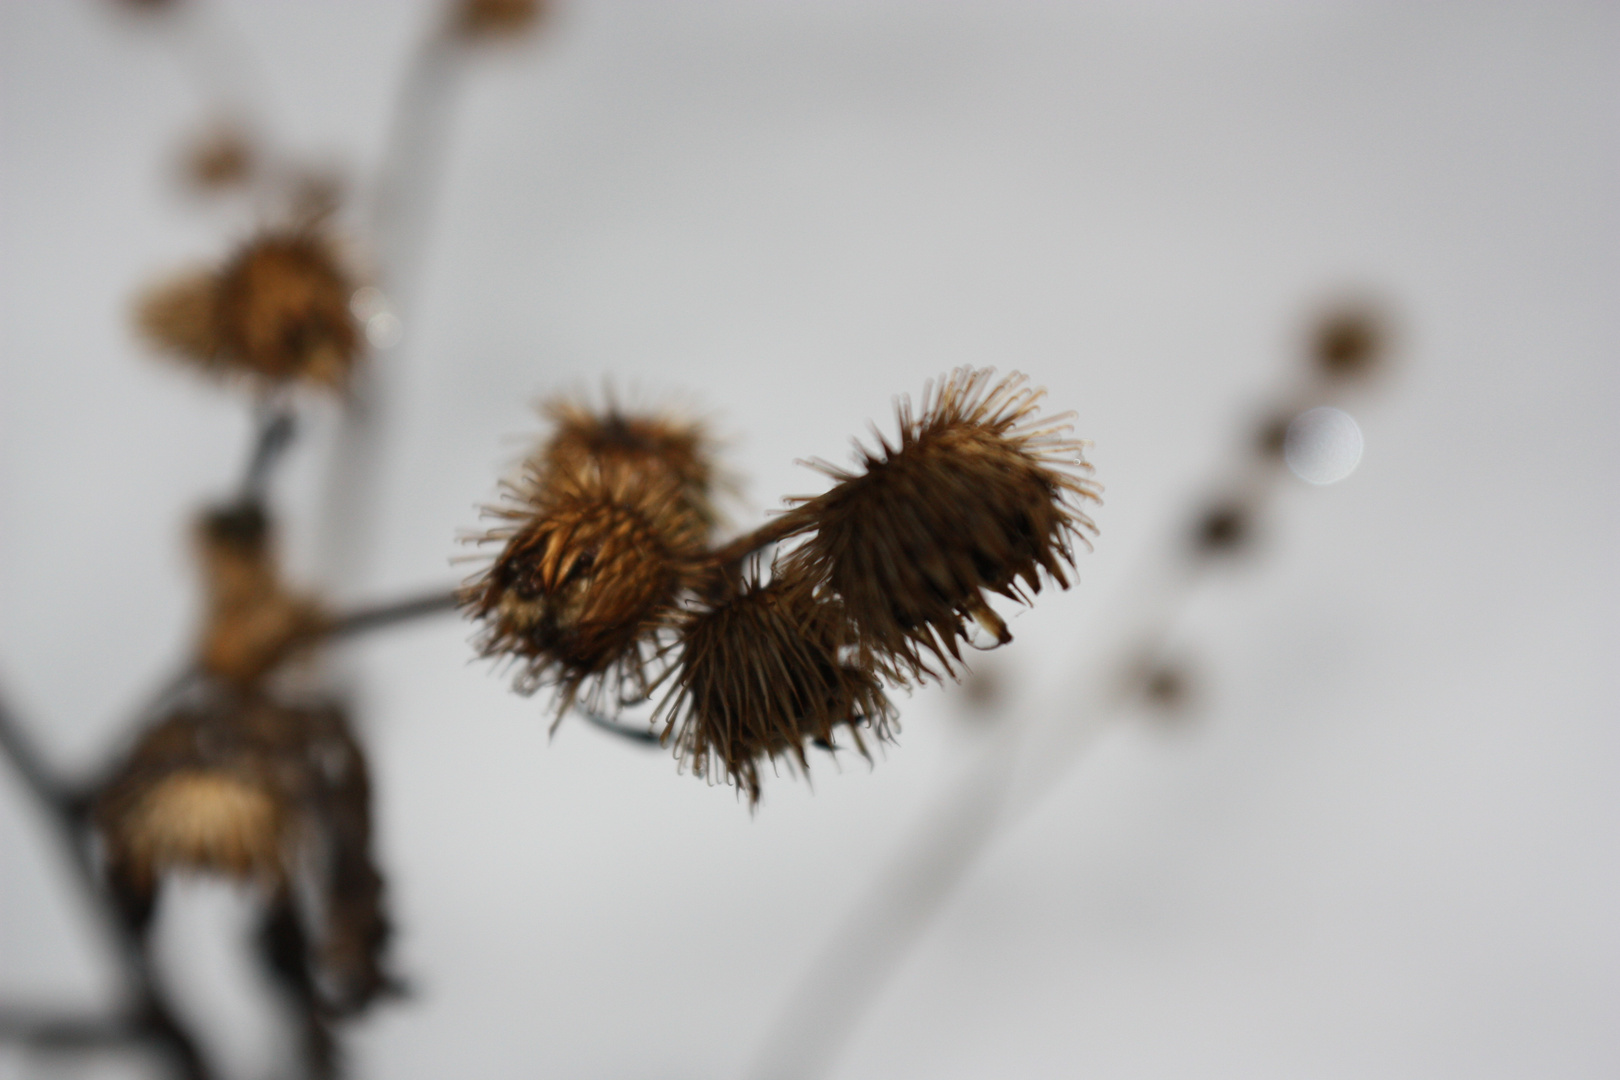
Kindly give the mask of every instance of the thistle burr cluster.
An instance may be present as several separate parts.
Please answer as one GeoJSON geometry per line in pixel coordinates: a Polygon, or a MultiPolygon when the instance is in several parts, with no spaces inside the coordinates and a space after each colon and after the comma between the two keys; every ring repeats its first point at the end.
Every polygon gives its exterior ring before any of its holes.
{"type": "Polygon", "coordinates": [[[501,521],[478,540],[501,545],[491,564],[462,590],[463,607],[480,625],[482,652],[513,664],[520,693],[554,686],[557,720],[575,705],[609,712],[658,697],[653,720],[682,763],[702,778],[727,780],[757,802],[762,764],[779,760],[804,769],[811,744],[833,749],[843,740],[864,755],[897,730],[884,687],[957,676],[973,622],[1002,644],[1012,639],[987,594],[1027,604],[1048,579],[1067,589],[1076,551],[1094,530],[1082,507],[1100,492],[1065,417],[1038,417],[1040,393],[1017,374],[998,380],[988,369],[959,369],[925,392],[920,408],[900,404],[898,437],[860,451],[856,471],[817,464],[835,483],[823,495],[794,499],[786,512],[751,534],[716,545],[712,445],[698,425],[668,417],[594,413],[573,402],[548,405],[555,433],[536,450],[493,513],[501,521]]]}

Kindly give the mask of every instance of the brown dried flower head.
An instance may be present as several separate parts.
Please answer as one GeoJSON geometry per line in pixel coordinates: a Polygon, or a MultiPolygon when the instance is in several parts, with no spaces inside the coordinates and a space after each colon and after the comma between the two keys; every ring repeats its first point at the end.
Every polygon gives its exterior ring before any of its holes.
{"type": "Polygon", "coordinates": [[[320,991],[323,1009],[352,1012],[389,985],[381,963],[389,925],[381,907],[382,883],[370,856],[370,786],[364,756],[340,708],[327,704],[297,707],[257,695],[219,691],[175,710],[145,733],[94,802],[93,818],[104,844],[109,882],[125,910],[139,925],[149,919],[157,882],[167,872],[190,870],[260,881],[283,907],[293,895],[319,900],[307,908],[319,924],[304,927],[299,936],[309,943],[310,984],[320,991]]]}
{"type": "Polygon", "coordinates": [[[836,728],[847,727],[859,752],[870,757],[860,730],[864,724],[880,742],[890,737],[893,710],[875,673],[845,658],[853,643],[848,623],[836,598],[817,599],[809,582],[780,576],[767,584],[746,580],[728,597],[691,616],[681,630],[681,656],[671,689],[658,709],[666,741],[673,735],[678,758],[698,776],[716,780],[723,776],[757,804],[761,790],[760,766],[784,757],[807,770],[806,743],[834,745],[836,728]]]}
{"type": "Polygon", "coordinates": [[[344,385],[361,349],[361,335],[349,307],[354,285],[338,262],[327,239],[312,228],[263,233],[243,246],[216,274],[190,274],[150,291],[137,304],[137,326],[153,344],[218,374],[247,376],[272,384],[303,381],[336,388],[344,385]]]}
{"type": "Polygon", "coordinates": [[[717,519],[713,505],[716,483],[712,441],[701,424],[665,415],[627,415],[612,407],[599,414],[573,398],[557,398],[543,404],[542,411],[554,425],[554,434],[542,452],[542,468],[553,474],[579,474],[581,470],[600,467],[667,476],[679,486],[691,510],[710,525],[717,519]]]}
{"type": "Polygon", "coordinates": [[[658,651],[658,635],[670,625],[678,597],[698,582],[707,526],[689,504],[683,484],[663,472],[641,470],[611,458],[560,471],[550,468],[543,449],[508,503],[492,512],[511,523],[491,530],[480,540],[504,544],[494,563],[463,591],[463,607],[485,624],[479,644],[485,656],[512,658],[520,665],[515,686],[525,694],[547,685],[558,686],[558,718],[586,691],[585,701],[597,706],[610,698],[645,697],[650,688],[649,667],[658,651]]]}
{"type": "Polygon", "coordinates": [[[793,512],[812,533],[790,557],[796,574],[818,582],[842,599],[862,651],[899,681],[954,673],[970,617],[1003,644],[1012,636],[984,599],[988,590],[1024,603],[1041,588],[1043,572],[1066,589],[1076,543],[1087,545],[1094,525],[1079,507],[1100,497],[1082,453],[1085,444],[1068,437],[1067,416],[1037,418],[1039,392],[1017,373],[994,382],[992,370],[961,368],[925,393],[920,414],[905,400],[898,405],[899,437],[893,446],[880,435],[876,452],[857,446],[862,472],[849,472],[819,461],[816,466],[838,482],[822,496],[801,500],[793,512]]]}
{"type": "Polygon", "coordinates": [[[228,702],[178,710],[146,732],[97,801],[95,815],[108,846],[109,863],[122,881],[148,893],[159,874],[172,869],[207,870],[236,877],[256,876],[278,882],[285,873],[289,830],[295,817],[304,768],[288,744],[298,741],[302,718],[233,695],[228,702]]]}

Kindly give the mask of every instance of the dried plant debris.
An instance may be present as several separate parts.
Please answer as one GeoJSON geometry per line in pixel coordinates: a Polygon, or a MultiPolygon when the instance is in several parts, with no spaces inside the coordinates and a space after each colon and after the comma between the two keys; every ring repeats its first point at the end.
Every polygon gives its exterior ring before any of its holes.
{"type": "Polygon", "coordinates": [[[1253,544],[1255,537],[1255,511],[1248,501],[1234,497],[1219,500],[1208,507],[1196,522],[1191,537],[1195,552],[1208,555],[1229,555],[1241,552],[1253,544]]]}
{"type": "Polygon", "coordinates": [[[93,819],[103,843],[108,882],[134,923],[145,925],[163,875],[188,870],[257,882],[277,905],[297,905],[309,947],[307,963],[322,1009],[334,1015],[356,1011],[392,984],[381,963],[390,928],[382,908],[382,880],[371,858],[370,781],[365,759],[341,709],[331,704],[287,704],[256,694],[216,689],[199,702],[179,707],[145,733],[94,802],[93,819]]]}
{"type": "Polygon", "coordinates": [[[300,646],[315,640],[327,620],[314,601],[288,592],[281,582],[269,519],[257,503],[243,503],[214,509],[204,514],[195,528],[205,590],[205,621],[198,649],[198,665],[207,673],[243,686],[258,683],[300,646]]]}
{"type": "Polygon", "coordinates": [[[344,387],[360,354],[362,337],[349,305],[355,284],[336,258],[332,242],[315,227],[265,232],[246,243],[216,272],[184,274],[147,292],[137,303],[136,326],[151,344],[216,375],[246,377],[267,386],[300,382],[336,389],[344,387]]]}
{"type": "Polygon", "coordinates": [[[517,38],[531,30],[546,14],[550,5],[544,0],[453,0],[450,27],[458,37],[468,41],[500,40],[517,38]]]}
{"type": "Polygon", "coordinates": [[[740,582],[732,593],[692,614],[681,630],[681,653],[671,689],[659,707],[666,741],[673,735],[678,758],[699,777],[728,780],[757,804],[761,792],[760,765],[784,758],[807,770],[806,744],[834,747],[839,729],[845,729],[858,752],[870,757],[861,729],[880,741],[891,737],[893,710],[874,671],[847,658],[853,643],[849,624],[836,598],[817,598],[810,582],[781,576],[763,585],[755,578],[740,582]]]}
{"type": "Polygon", "coordinates": [[[1366,302],[1346,302],[1327,312],[1318,322],[1313,332],[1311,355],[1318,373],[1330,380],[1361,379],[1376,373],[1384,364],[1388,350],[1390,331],[1387,317],[1375,306],[1366,302]]]}
{"type": "Polygon", "coordinates": [[[257,165],[257,155],[247,133],[236,126],[220,125],[207,131],[184,148],[181,162],[182,174],[189,187],[199,192],[214,193],[244,186],[252,179],[257,165]]]}
{"type": "Polygon", "coordinates": [[[504,522],[478,539],[503,544],[493,563],[463,590],[463,604],[485,626],[479,644],[485,656],[510,658],[518,664],[516,685],[521,693],[556,685],[558,718],[581,697],[594,708],[615,707],[621,700],[646,698],[662,633],[674,625],[678,599],[697,585],[709,532],[705,515],[673,467],[654,466],[613,452],[575,457],[572,431],[565,427],[532,458],[504,503],[490,512],[504,522]]]}
{"type": "Polygon", "coordinates": [[[990,369],[958,369],[926,393],[919,413],[903,400],[898,409],[899,435],[893,446],[880,435],[876,452],[857,446],[861,469],[853,473],[819,462],[818,466],[838,483],[822,496],[802,500],[793,513],[802,517],[809,535],[791,557],[796,571],[841,599],[863,651],[897,680],[952,675],[961,657],[958,641],[967,639],[966,619],[975,620],[1001,644],[1012,639],[1004,623],[987,604],[985,593],[993,592],[1024,603],[1041,588],[1043,574],[1067,589],[1076,545],[1087,545],[1094,526],[1080,506],[1100,499],[1080,442],[1068,437],[1067,416],[1043,419],[1036,415],[1040,394],[1016,374],[995,382],[990,369]]]}

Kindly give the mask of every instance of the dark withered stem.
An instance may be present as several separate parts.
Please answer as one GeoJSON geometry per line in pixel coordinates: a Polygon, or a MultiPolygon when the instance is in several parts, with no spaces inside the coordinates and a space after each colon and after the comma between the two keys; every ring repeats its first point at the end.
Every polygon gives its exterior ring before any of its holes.
{"type": "Polygon", "coordinates": [[[122,1046],[145,1039],[149,1035],[136,1020],[127,1016],[101,1017],[82,1017],[48,1014],[25,1008],[0,1006],[0,1043],[7,1042],[21,1043],[40,1050],[72,1051],[122,1046]]]}
{"type": "Polygon", "coordinates": [[[659,747],[662,741],[660,735],[650,728],[639,728],[620,723],[591,709],[576,707],[575,711],[591,725],[605,732],[630,742],[653,748],[659,747]]]}
{"type": "Polygon", "coordinates": [[[324,636],[331,638],[345,638],[430,616],[454,611],[460,601],[458,590],[451,589],[360,608],[334,618],[324,627],[324,636]]]}
{"type": "Polygon", "coordinates": [[[270,476],[296,437],[297,431],[296,417],[289,409],[277,408],[261,413],[240,487],[239,499],[243,503],[258,503],[263,501],[270,476]]]}
{"type": "Polygon", "coordinates": [[[713,551],[709,557],[709,562],[717,569],[734,569],[750,555],[766,547],[780,542],[804,530],[809,522],[808,517],[801,509],[796,508],[780,515],[755,529],[724,544],[713,551]]]}
{"type": "Polygon", "coordinates": [[[78,882],[100,916],[107,936],[113,941],[136,1003],[125,1017],[96,1022],[29,1015],[15,1011],[0,1015],[0,1042],[11,1040],[37,1046],[67,1049],[124,1042],[147,1042],[167,1056],[182,1080],[211,1080],[211,1075],[192,1037],[169,1009],[155,981],[138,932],[102,886],[91,862],[83,800],[72,787],[54,776],[21,728],[15,715],[0,696],[0,751],[10,760],[52,823],[78,882]]]}
{"type": "Polygon", "coordinates": [[[36,799],[59,815],[68,813],[75,800],[69,788],[55,777],[21,727],[19,720],[7,705],[4,698],[0,696],[0,751],[9,759],[31,793],[36,799]]]}

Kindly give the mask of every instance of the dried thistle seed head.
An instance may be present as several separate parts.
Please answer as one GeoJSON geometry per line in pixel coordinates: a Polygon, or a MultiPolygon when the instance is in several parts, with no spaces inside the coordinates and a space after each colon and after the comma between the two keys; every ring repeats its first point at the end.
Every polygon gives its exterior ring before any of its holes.
{"type": "Polygon", "coordinates": [[[526,32],[547,13],[548,4],[542,0],[456,0],[451,18],[451,28],[458,36],[469,41],[479,41],[515,38],[526,32]]]}
{"type": "Polygon", "coordinates": [[[310,230],[263,234],[247,245],[222,269],[218,281],[217,312],[223,352],[248,370],[272,381],[300,379],[335,387],[344,385],[360,347],[359,332],[349,306],[354,286],[324,239],[310,230]]]}
{"type": "MultiPolygon", "coordinates": [[[[364,756],[341,709],[329,704],[293,705],[252,693],[215,692],[174,711],[146,731],[95,800],[91,816],[105,845],[109,881],[124,908],[139,924],[149,915],[156,882],[165,872],[188,869],[259,880],[276,892],[321,897],[313,910],[324,924],[309,928],[309,941],[320,942],[356,933],[374,946],[367,961],[377,971],[387,926],[380,907],[381,881],[370,860],[370,791],[364,756]],[[328,928],[340,908],[353,927],[328,928]]],[[[362,987],[373,984],[362,971],[350,971],[344,985],[362,987]]],[[[353,940],[337,950],[352,957],[358,945],[353,940]]]]}
{"type": "Polygon", "coordinates": [[[303,381],[336,388],[345,384],[361,349],[361,337],[348,303],[355,288],[324,237],[312,229],[267,232],[246,243],[217,273],[181,277],[146,294],[137,304],[137,326],[152,344],[219,375],[245,375],[268,383],[303,381]]]}
{"type": "Polygon", "coordinates": [[[679,485],[690,508],[711,525],[717,517],[713,508],[715,477],[712,440],[700,424],[666,415],[627,415],[613,408],[598,414],[573,399],[559,398],[546,402],[542,410],[554,425],[553,435],[541,451],[540,470],[554,474],[577,474],[584,469],[601,467],[668,476],[679,485]]]}
{"type": "Polygon", "coordinates": [[[722,776],[757,804],[761,790],[760,765],[784,757],[807,769],[806,743],[833,746],[838,728],[847,727],[859,752],[871,756],[860,732],[864,725],[879,742],[890,738],[893,712],[875,672],[846,657],[854,641],[837,598],[817,598],[809,582],[781,576],[767,584],[746,580],[730,595],[690,617],[681,629],[679,667],[657,715],[665,724],[665,739],[673,735],[678,758],[698,776],[717,781],[722,776]]]}
{"type": "Polygon", "coordinates": [[[821,583],[842,598],[862,649],[876,656],[892,677],[904,680],[953,673],[970,617],[1004,644],[1012,636],[984,599],[988,590],[1025,603],[1041,588],[1043,572],[1066,589],[1076,543],[1088,545],[1094,526],[1079,506],[1100,497],[1082,455],[1084,444],[1070,438],[1065,416],[1042,420],[1035,415],[1041,392],[1028,387],[1018,373],[994,382],[991,370],[962,368],[925,394],[920,415],[904,400],[899,407],[899,440],[892,446],[880,436],[878,451],[858,450],[863,471],[849,472],[818,462],[838,483],[822,496],[803,500],[793,512],[813,531],[791,557],[797,573],[821,583]]]}
{"type": "Polygon", "coordinates": [[[659,633],[670,625],[677,598],[697,584],[708,529],[687,502],[682,486],[666,474],[641,472],[616,462],[596,462],[573,472],[545,470],[542,461],[513,493],[514,499],[493,513],[511,523],[492,530],[481,539],[504,544],[491,566],[463,590],[463,606],[485,625],[478,644],[486,657],[510,657],[519,664],[516,687],[525,694],[547,685],[558,686],[558,718],[586,691],[586,701],[599,705],[609,697],[646,697],[659,633]]]}

